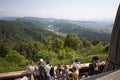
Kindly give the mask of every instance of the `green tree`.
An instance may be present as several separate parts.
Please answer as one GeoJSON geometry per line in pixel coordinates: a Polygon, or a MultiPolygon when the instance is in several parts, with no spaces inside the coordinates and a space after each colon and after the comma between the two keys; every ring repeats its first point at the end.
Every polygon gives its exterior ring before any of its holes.
{"type": "Polygon", "coordinates": [[[98,40],[91,40],[93,46],[94,46],[100,43],[100,41],[98,40]]]}
{"type": "Polygon", "coordinates": [[[11,43],[9,40],[5,39],[0,39],[0,57],[5,57],[5,56],[8,52],[9,50],[13,49],[14,43],[11,43]]]}
{"type": "Polygon", "coordinates": [[[8,52],[9,50],[6,46],[2,45],[0,45],[0,57],[5,57],[5,56],[8,52]]]}
{"type": "Polygon", "coordinates": [[[26,43],[22,43],[20,44],[16,44],[15,50],[17,50],[17,52],[18,52],[26,58],[30,56],[27,55],[28,44],[26,43]]]}
{"type": "Polygon", "coordinates": [[[5,57],[6,60],[13,63],[19,64],[20,63],[24,63],[25,61],[25,57],[21,55],[16,51],[14,50],[10,50],[6,56],[5,57]]]}
{"type": "Polygon", "coordinates": [[[91,47],[92,45],[91,41],[87,40],[84,40],[83,43],[84,47],[91,47]]]}
{"type": "Polygon", "coordinates": [[[61,49],[58,53],[58,59],[60,60],[64,60],[68,59],[69,60],[73,60],[75,58],[76,54],[76,52],[72,49],[67,47],[63,49],[61,49]]]}
{"type": "Polygon", "coordinates": [[[54,40],[56,41],[53,42],[53,49],[56,53],[57,52],[61,49],[62,49],[64,45],[64,41],[62,39],[58,38],[54,40]]]}
{"type": "Polygon", "coordinates": [[[39,61],[40,58],[42,58],[46,61],[51,61],[52,58],[55,58],[55,53],[51,51],[42,50],[40,51],[34,56],[34,60],[35,62],[39,61]]]}
{"type": "Polygon", "coordinates": [[[66,36],[64,46],[67,47],[74,48],[72,49],[77,50],[79,48],[81,48],[79,47],[83,44],[82,43],[77,35],[73,33],[71,33],[66,36]]]}
{"type": "Polygon", "coordinates": [[[28,54],[26,54],[30,57],[27,58],[32,59],[34,58],[34,57],[39,51],[44,50],[45,50],[45,45],[44,45],[39,42],[32,42],[28,44],[28,49],[27,50],[28,54]],[[30,56],[30,55],[31,55],[32,56],[30,56]]]}
{"type": "Polygon", "coordinates": [[[45,40],[45,44],[48,50],[50,51],[52,48],[52,43],[53,39],[52,41],[53,37],[52,36],[48,36],[45,40]]]}

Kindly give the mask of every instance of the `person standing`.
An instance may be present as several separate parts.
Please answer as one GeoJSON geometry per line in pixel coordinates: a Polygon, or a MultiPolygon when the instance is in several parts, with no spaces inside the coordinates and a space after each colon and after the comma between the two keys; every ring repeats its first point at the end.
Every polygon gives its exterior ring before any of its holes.
{"type": "Polygon", "coordinates": [[[54,68],[55,67],[51,67],[50,72],[50,80],[55,80],[55,76],[56,74],[54,68]]]}
{"type": "Polygon", "coordinates": [[[43,59],[39,59],[41,60],[37,63],[40,65],[38,65],[39,77],[40,80],[46,80],[46,73],[44,68],[45,66],[43,59]]]}
{"type": "Polygon", "coordinates": [[[79,72],[76,67],[73,67],[73,71],[72,80],[78,80],[79,76],[79,72]]]}
{"type": "Polygon", "coordinates": [[[67,66],[65,64],[64,69],[64,71],[66,80],[69,80],[69,70],[67,66]]]}
{"type": "Polygon", "coordinates": [[[28,73],[30,73],[29,78],[30,80],[34,80],[34,73],[35,69],[33,65],[32,66],[33,62],[31,61],[28,66],[28,73]]]}
{"type": "Polygon", "coordinates": [[[93,59],[89,65],[89,72],[90,76],[94,75],[95,74],[95,70],[96,64],[94,60],[93,59]]]}
{"type": "Polygon", "coordinates": [[[49,65],[50,62],[49,61],[45,63],[48,63],[46,64],[44,69],[45,69],[46,74],[47,78],[47,80],[50,80],[50,71],[51,67],[49,65]]]}
{"type": "Polygon", "coordinates": [[[80,61],[77,59],[76,58],[72,65],[74,67],[79,71],[79,70],[81,66],[80,65],[80,61]]]}

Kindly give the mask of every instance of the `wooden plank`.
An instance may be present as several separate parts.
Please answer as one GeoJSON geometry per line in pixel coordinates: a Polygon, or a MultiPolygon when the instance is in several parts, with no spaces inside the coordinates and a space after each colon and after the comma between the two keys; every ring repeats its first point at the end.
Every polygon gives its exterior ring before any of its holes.
{"type": "Polygon", "coordinates": [[[23,71],[10,72],[4,73],[0,73],[0,80],[6,79],[15,78],[21,77],[29,74],[25,71],[27,70],[23,70],[23,71]]]}

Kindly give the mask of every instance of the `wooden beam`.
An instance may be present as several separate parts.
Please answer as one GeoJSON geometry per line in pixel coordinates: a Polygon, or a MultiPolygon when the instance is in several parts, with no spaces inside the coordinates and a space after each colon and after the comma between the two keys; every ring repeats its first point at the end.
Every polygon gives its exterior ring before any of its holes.
{"type": "Polygon", "coordinates": [[[28,75],[28,74],[25,70],[23,71],[10,72],[4,73],[0,73],[0,80],[8,79],[15,78],[22,77],[26,75],[28,75]]]}

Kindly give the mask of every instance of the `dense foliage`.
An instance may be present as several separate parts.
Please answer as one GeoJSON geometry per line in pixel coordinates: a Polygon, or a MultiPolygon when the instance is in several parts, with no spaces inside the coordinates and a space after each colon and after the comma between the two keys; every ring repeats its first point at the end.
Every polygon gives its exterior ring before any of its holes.
{"type": "Polygon", "coordinates": [[[77,58],[79,58],[81,62],[81,63],[90,62],[93,55],[97,54],[100,56],[100,60],[105,60],[107,56],[107,53],[109,45],[107,42],[103,42],[98,40],[90,40],[84,39],[80,37],[73,33],[67,34],[67,36],[66,37],[62,37],[58,36],[55,34],[40,27],[42,26],[35,26],[35,25],[28,22],[24,22],[8,21],[0,21],[0,72],[4,72],[8,71],[25,69],[27,66],[28,62],[32,60],[35,64],[36,63],[38,62],[40,58],[42,58],[46,61],[51,61],[49,62],[53,65],[59,64],[57,63],[68,64],[72,64],[73,61],[77,58]]]}

